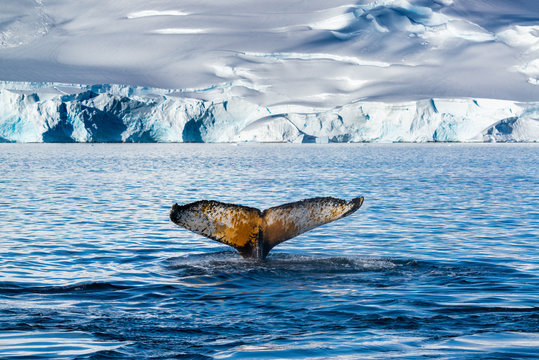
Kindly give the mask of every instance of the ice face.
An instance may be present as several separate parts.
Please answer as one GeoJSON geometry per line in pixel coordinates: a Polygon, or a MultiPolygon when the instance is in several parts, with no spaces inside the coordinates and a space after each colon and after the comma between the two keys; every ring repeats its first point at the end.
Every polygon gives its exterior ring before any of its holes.
{"type": "Polygon", "coordinates": [[[506,1],[502,0],[396,0],[328,1],[316,0],[291,3],[286,0],[271,1],[183,2],[168,0],[93,1],[87,4],[65,0],[23,0],[3,5],[0,15],[0,80],[6,80],[0,86],[0,141],[186,141],[209,142],[246,141],[338,142],[355,141],[537,141],[535,102],[539,100],[539,4],[537,0],[506,1]]]}
{"type": "Polygon", "coordinates": [[[461,98],[453,99],[431,99],[394,103],[370,102],[355,102],[323,111],[292,106],[259,106],[239,97],[217,102],[187,97],[182,93],[169,90],[111,85],[96,85],[90,86],[44,83],[13,83],[5,82],[0,84],[0,141],[21,142],[242,142],[246,141],[269,142],[396,142],[457,141],[539,141],[539,103],[520,103],[502,100],[461,98]]]}

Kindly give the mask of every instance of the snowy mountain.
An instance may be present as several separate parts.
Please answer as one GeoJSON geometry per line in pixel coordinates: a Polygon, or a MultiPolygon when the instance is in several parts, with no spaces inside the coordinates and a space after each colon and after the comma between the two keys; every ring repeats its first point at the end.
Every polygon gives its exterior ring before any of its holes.
{"type": "Polygon", "coordinates": [[[267,3],[243,0],[225,2],[211,1],[132,0],[80,2],[63,0],[0,0],[0,141],[32,142],[49,141],[286,141],[303,142],[352,141],[539,141],[539,3],[535,0],[366,0],[353,2],[312,0],[306,1],[275,0],[267,3]]]}

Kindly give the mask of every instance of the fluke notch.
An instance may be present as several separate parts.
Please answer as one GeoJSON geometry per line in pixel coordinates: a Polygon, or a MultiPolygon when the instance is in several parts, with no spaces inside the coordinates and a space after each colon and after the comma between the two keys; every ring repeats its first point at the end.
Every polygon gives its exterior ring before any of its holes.
{"type": "Polygon", "coordinates": [[[347,216],[358,210],[363,202],[363,197],[355,198],[348,202],[344,200],[330,197],[317,197],[274,207],[267,209],[262,212],[258,209],[239,205],[224,203],[212,200],[203,200],[184,205],[173,204],[170,213],[170,219],[176,224],[196,233],[235,248],[244,258],[264,259],[272,248],[285,241],[312,229],[347,216]]]}

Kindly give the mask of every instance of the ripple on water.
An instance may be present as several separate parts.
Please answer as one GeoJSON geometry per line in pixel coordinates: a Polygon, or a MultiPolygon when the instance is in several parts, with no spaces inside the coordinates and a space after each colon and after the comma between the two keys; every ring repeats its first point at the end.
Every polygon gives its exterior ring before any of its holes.
{"type": "Polygon", "coordinates": [[[425,349],[436,349],[450,354],[452,353],[467,352],[471,354],[478,354],[487,351],[491,353],[492,358],[508,359],[515,358],[536,358],[538,354],[539,344],[539,333],[517,332],[492,332],[488,331],[486,332],[477,334],[460,336],[448,339],[444,339],[437,343],[425,345],[425,349]]]}
{"type": "Polygon", "coordinates": [[[539,331],[538,180],[537,145],[465,145],[423,144],[298,146],[294,145],[268,145],[233,147],[226,145],[118,145],[2,144],[0,154],[0,330],[0,357],[27,350],[28,357],[57,358],[64,355],[69,358],[341,358],[533,358],[539,331]],[[172,224],[167,216],[171,204],[207,198],[264,208],[318,195],[352,198],[362,194],[366,199],[362,209],[350,217],[309,232],[276,247],[265,262],[246,261],[225,246],[194,235],[172,224]]]}
{"type": "Polygon", "coordinates": [[[79,332],[52,332],[30,331],[4,331],[0,333],[0,357],[35,358],[49,357],[60,358],[71,358],[75,356],[88,355],[99,352],[107,351],[114,355],[114,350],[130,343],[104,341],[100,341],[90,334],[79,332]]]}

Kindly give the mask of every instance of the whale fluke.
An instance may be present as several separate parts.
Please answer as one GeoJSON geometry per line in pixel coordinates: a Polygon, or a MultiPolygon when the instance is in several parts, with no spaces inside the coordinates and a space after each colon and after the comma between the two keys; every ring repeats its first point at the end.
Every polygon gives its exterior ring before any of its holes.
{"type": "Polygon", "coordinates": [[[184,205],[173,204],[170,213],[170,219],[176,224],[201,235],[233,247],[245,258],[264,259],[273,247],[285,241],[312,229],[347,216],[359,209],[363,202],[363,197],[355,198],[348,202],[344,200],[330,197],[317,197],[274,207],[261,211],[255,208],[239,205],[224,203],[212,200],[203,200],[184,205]]]}

